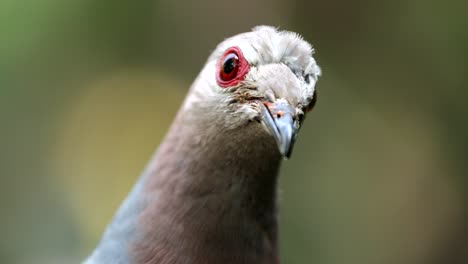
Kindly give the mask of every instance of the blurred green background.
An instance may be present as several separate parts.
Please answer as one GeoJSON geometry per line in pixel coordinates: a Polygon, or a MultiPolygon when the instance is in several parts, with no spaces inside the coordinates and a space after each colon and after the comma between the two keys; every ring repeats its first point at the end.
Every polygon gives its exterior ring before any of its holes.
{"type": "Polygon", "coordinates": [[[0,180],[0,263],[78,263],[94,248],[106,225],[163,137],[189,86],[216,45],[226,37],[249,30],[255,25],[266,24],[301,33],[317,49],[316,57],[324,73],[318,84],[319,98],[316,110],[309,115],[296,146],[291,160],[283,164],[281,178],[281,252],[283,263],[360,264],[417,264],[468,263],[468,139],[466,69],[468,57],[468,1],[407,0],[385,1],[360,0],[354,1],[258,0],[221,1],[117,0],[0,0],[0,145],[1,149],[0,180]]]}

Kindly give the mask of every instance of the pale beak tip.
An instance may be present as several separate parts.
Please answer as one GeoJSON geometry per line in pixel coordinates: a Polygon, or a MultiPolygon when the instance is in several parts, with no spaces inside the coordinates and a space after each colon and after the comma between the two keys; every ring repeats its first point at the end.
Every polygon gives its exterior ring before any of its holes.
{"type": "Polygon", "coordinates": [[[285,160],[289,159],[291,155],[293,147],[296,137],[297,130],[296,123],[293,117],[294,115],[294,111],[289,105],[285,104],[275,105],[275,109],[273,111],[280,111],[283,113],[281,115],[277,115],[265,106],[264,110],[263,122],[267,129],[274,138],[277,144],[279,152],[285,160]]]}

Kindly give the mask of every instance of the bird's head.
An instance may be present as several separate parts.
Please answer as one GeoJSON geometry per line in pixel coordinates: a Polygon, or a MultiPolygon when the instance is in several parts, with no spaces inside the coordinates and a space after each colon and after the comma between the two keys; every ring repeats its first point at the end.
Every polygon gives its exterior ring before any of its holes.
{"type": "Polygon", "coordinates": [[[220,125],[230,129],[253,124],[257,126],[261,126],[275,139],[280,153],[286,158],[290,156],[293,145],[306,113],[314,107],[317,96],[315,86],[321,71],[313,56],[313,50],[310,44],[304,40],[296,33],[284,31],[278,31],[274,28],[266,26],[255,27],[251,32],[237,35],[226,40],[219,44],[208,60],[206,65],[192,87],[192,96],[187,99],[186,107],[199,107],[203,104],[210,106],[205,114],[210,116],[213,124],[220,125]]]}

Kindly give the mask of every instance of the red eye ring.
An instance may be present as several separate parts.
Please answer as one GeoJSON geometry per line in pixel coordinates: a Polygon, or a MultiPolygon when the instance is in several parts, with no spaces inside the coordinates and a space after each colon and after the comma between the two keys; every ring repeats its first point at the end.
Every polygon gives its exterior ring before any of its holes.
{"type": "Polygon", "coordinates": [[[216,76],[218,85],[224,88],[228,88],[237,85],[240,81],[244,80],[246,75],[250,69],[250,65],[249,65],[239,47],[232,47],[225,51],[225,52],[218,62],[216,76]]]}

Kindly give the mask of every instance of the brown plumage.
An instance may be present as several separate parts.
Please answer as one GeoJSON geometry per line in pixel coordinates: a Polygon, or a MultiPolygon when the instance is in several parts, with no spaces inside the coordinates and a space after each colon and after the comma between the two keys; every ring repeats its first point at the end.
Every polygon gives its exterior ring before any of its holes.
{"type": "Polygon", "coordinates": [[[320,70],[312,56],[311,46],[294,33],[277,31],[270,27],[257,27],[251,32],[241,34],[226,40],[219,45],[192,86],[187,97],[172,126],[151,162],[107,229],[99,245],[85,263],[104,263],[215,264],[264,264],[279,263],[277,239],[277,174],[282,157],[288,157],[307,108],[314,102],[315,86],[320,70]]]}

